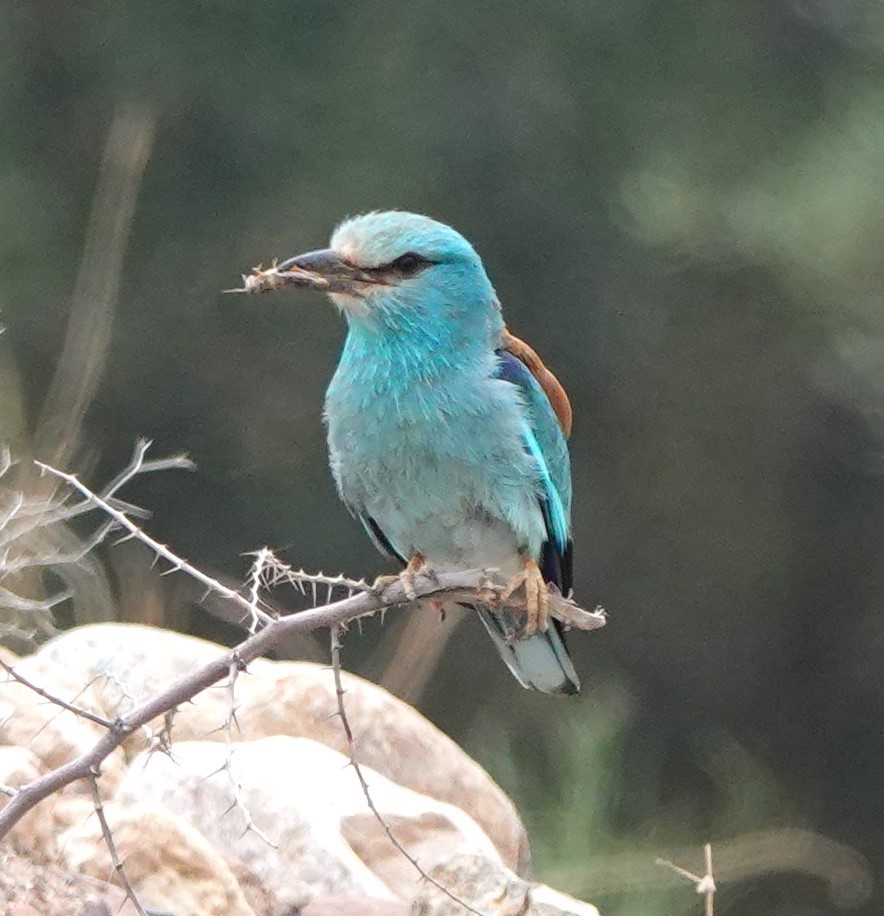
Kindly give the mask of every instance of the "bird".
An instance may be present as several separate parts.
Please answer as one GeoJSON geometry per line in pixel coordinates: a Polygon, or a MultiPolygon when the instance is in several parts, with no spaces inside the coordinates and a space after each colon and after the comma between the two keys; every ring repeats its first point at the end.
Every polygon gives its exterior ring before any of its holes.
{"type": "Polygon", "coordinates": [[[557,620],[549,618],[549,583],[567,595],[572,587],[571,480],[568,444],[573,415],[566,392],[535,351],[506,328],[500,303],[479,255],[463,235],[444,223],[421,214],[394,210],[368,212],[346,219],[333,232],[329,246],[278,262],[278,271],[307,271],[321,278],[324,289],[347,321],[347,333],[340,360],[327,390],[324,410],[331,470],[342,501],[381,551],[404,566],[403,577],[413,577],[422,568],[438,572],[480,568],[497,570],[509,579],[495,607],[479,603],[474,607],[508,668],[523,687],[558,695],[577,695],[581,685],[557,620]],[[512,596],[524,591],[521,604],[512,596]]]}

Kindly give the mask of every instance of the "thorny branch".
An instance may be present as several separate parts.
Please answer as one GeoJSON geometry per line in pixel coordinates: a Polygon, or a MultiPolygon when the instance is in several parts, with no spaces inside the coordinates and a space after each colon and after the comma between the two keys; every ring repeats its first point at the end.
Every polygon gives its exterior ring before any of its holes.
{"type": "Polygon", "coordinates": [[[53,704],[76,715],[87,719],[105,728],[112,728],[114,723],[86,709],[72,704],[52,694],[19,673],[0,657],[0,665],[6,672],[8,676],[53,704]]]}
{"type": "Polygon", "coordinates": [[[99,821],[103,837],[109,853],[112,865],[118,875],[127,897],[131,901],[139,916],[149,916],[138,899],[130,883],[122,861],[119,857],[110,827],[107,821],[97,782],[97,769],[89,774],[88,779],[90,785],[94,810],[99,821]]]}
{"type": "Polygon", "coordinates": [[[331,641],[331,656],[336,692],[337,710],[346,739],[350,761],[359,782],[367,805],[393,845],[410,863],[424,880],[430,883],[456,903],[477,916],[484,915],[459,898],[426,872],[415,857],[410,854],[401,843],[375,804],[362,768],[356,757],[354,737],[345,708],[341,671],[341,658],[340,625],[330,627],[331,641]]]}
{"type": "Polygon", "coordinates": [[[229,667],[227,690],[228,694],[228,714],[221,728],[225,737],[225,760],[218,772],[225,772],[230,782],[233,799],[225,814],[237,809],[243,816],[245,823],[243,835],[250,831],[254,833],[268,846],[275,849],[277,845],[262,831],[254,821],[249,810],[242,797],[242,784],[234,777],[232,768],[233,754],[233,727],[240,728],[236,716],[237,707],[235,693],[235,686],[240,670],[239,660],[234,660],[229,667]]]}
{"type": "Polygon", "coordinates": [[[36,465],[44,472],[63,480],[86,497],[86,501],[105,512],[122,528],[128,532],[117,543],[134,538],[139,540],[151,549],[156,557],[166,560],[171,567],[162,574],[181,571],[203,584],[209,590],[216,593],[238,605],[251,617],[256,616],[265,624],[274,619],[236,591],[211,578],[182,558],[173,553],[167,546],[150,537],[129,518],[125,511],[116,507],[107,499],[94,493],[73,474],[61,471],[37,461],[36,465]]]}
{"type": "MultiPolygon", "coordinates": [[[[5,494],[8,501],[0,509],[0,579],[31,569],[50,568],[64,580],[63,568],[76,568],[119,524],[113,515],[73,549],[63,551],[56,545],[70,539],[53,534],[75,519],[98,508],[100,501],[120,515],[147,516],[144,511],[119,499],[116,495],[120,488],[139,475],[166,469],[194,469],[194,464],[184,456],[147,460],[144,456],[150,445],[149,440],[139,440],[128,465],[97,495],[90,492],[87,498],[76,501],[72,499],[74,490],[59,496],[42,494],[27,496],[20,492],[5,494]]],[[[20,595],[13,586],[0,586],[0,605],[27,617],[37,627],[51,630],[49,613],[54,606],[75,596],[73,587],[50,592],[45,598],[20,595]]],[[[16,464],[7,448],[0,448],[0,479],[16,464]]],[[[26,628],[20,628],[15,634],[28,635],[26,628]]]]}
{"type": "Polygon", "coordinates": [[[308,597],[307,589],[309,588],[313,607],[319,605],[318,590],[320,586],[326,588],[325,603],[330,603],[335,590],[339,589],[347,592],[348,598],[357,592],[374,592],[374,586],[363,579],[358,580],[339,575],[331,576],[321,572],[314,574],[308,573],[302,569],[297,570],[280,560],[266,547],[256,554],[263,560],[262,583],[267,588],[272,588],[284,583],[291,585],[299,591],[302,596],[308,597]]]}

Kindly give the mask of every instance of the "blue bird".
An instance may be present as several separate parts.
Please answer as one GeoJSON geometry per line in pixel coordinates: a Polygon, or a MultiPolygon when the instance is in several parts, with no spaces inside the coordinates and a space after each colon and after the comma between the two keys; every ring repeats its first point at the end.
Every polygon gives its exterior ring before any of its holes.
{"type": "Polygon", "coordinates": [[[547,582],[555,583],[566,595],[571,588],[571,476],[566,437],[570,430],[570,407],[564,391],[533,350],[506,330],[499,302],[478,255],[466,239],[452,228],[422,215],[395,211],[369,213],[347,220],[334,231],[329,248],[300,255],[278,265],[279,270],[306,269],[326,279],[330,296],[347,320],[348,332],[341,359],[327,392],[325,407],[331,468],[342,500],[381,550],[404,564],[410,576],[424,564],[436,571],[494,567],[510,578],[503,599],[524,588],[524,601],[512,608],[476,608],[504,661],[523,686],[554,694],[577,694],[580,682],[555,621],[549,627],[547,582]]]}

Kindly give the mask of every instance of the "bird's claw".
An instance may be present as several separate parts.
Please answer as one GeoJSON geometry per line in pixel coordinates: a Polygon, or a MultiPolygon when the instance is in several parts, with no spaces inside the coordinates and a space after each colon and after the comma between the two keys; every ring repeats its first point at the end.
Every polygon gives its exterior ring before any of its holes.
{"type": "Polygon", "coordinates": [[[485,570],[478,581],[477,590],[478,597],[481,603],[493,606],[499,603],[500,593],[499,587],[492,576],[485,570]]]}
{"type": "Polygon", "coordinates": [[[524,604],[526,619],[522,638],[528,638],[538,632],[546,632],[549,624],[549,591],[540,569],[533,559],[525,557],[521,571],[511,577],[500,597],[503,603],[520,589],[524,587],[524,604]]]}
{"type": "Polygon", "coordinates": [[[422,572],[436,578],[434,573],[427,567],[424,559],[421,554],[415,554],[411,558],[399,578],[406,595],[410,601],[415,601],[417,597],[415,582],[417,574],[422,572]]]}
{"type": "Polygon", "coordinates": [[[383,575],[376,578],[371,588],[372,594],[379,595],[389,586],[396,583],[400,583],[409,602],[417,600],[417,594],[415,584],[417,574],[422,572],[435,578],[435,574],[425,565],[424,558],[419,554],[415,554],[399,575],[383,575]]]}

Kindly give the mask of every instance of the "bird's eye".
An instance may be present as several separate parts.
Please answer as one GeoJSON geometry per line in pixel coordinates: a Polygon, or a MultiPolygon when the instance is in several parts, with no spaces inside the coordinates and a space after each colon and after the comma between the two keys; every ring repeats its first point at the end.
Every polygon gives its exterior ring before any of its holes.
{"type": "Polygon", "coordinates": [[[390,263],[389,268],[402,278],[408,278],[413,277],[434,263],[434,262],[414,252],[407,252],[390,263]]]}

